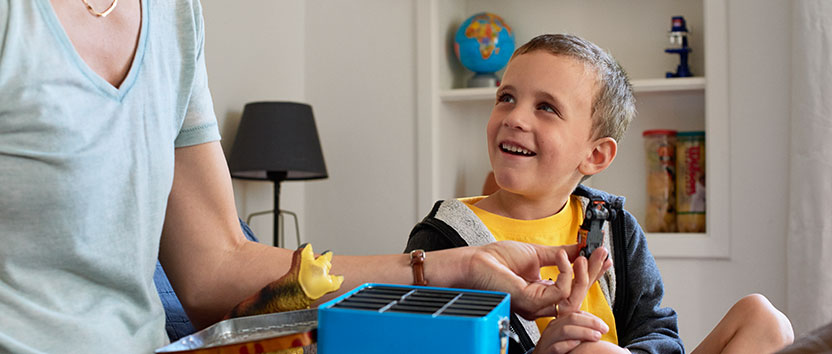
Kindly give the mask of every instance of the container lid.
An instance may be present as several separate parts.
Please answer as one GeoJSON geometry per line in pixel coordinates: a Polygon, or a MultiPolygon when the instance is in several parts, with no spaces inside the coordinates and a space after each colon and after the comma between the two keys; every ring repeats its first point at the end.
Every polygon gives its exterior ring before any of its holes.
{"type": "Polygon", "coordinates": [[[673,130],[665,130],[657,129],[655,130],[645,130],[642,135],[644,136],[653,135],[668,135],[673,136],[677,134],[677,131],[673,130]]]}
{"type": "Polygon", "coordinates": [[[679,132],[678,131],[677,136],[683,137],[689,137],[704,136],[706,132],[702,131],[685,131],[683,132],[679,132]]]}

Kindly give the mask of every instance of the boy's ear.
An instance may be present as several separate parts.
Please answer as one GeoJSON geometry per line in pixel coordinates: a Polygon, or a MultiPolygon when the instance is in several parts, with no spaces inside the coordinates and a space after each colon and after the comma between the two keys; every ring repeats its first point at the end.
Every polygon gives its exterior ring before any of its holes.
{"type": "Polygon", "coordinates": [[[596,174],[606,169],[614,159],[617,153],[617,143],[612,137],[605,137],[599,139],[594,142],[592,151],[581,163],[578,168],[581,173],[588,176],[596,174]]]}

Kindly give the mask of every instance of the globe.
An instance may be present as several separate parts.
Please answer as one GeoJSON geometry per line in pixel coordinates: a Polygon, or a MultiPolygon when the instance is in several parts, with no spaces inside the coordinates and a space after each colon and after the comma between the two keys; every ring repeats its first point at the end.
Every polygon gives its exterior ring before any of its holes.
{"type": "Polygon", "coordinates": [[[469,86],[495,86],[497,79],[495,73],[504,67],[508,62],[515,48],[515,42],[513,32],[500,16],[492,13],[482,12],[471,16],[464,21],[456,32],[454,43],[454,50],[457,57],[465,68],[477,73],[469,82],[469,86]]]}

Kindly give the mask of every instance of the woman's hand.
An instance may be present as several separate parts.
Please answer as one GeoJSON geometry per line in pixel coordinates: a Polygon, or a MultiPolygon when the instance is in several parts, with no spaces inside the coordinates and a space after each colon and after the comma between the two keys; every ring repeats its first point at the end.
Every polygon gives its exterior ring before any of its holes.
{"type": "MultiPolygon", "coordinates": [[[[502,241],[478,247],[473,247],[469,257],[467,273],[469,280],[461,286],[507,292],[512,295],[512,310],[525,318],[531,319],[544,316],[557,316],[557,305],[565,300],[570,304],[576,300],[570,297],[574,286],[583,289],[588,279],[597,279],[611,266],[606,249],[600,248],[594,252],[588,262],[579,260],[573,268],[569,261],[577,259],[578,245],[558,246],[546,246],[510,241],[502,241]],[[540,267],[556,265],[560,273],[555,281],[545,281],[540,278],[540,267]],[[577,273],[577,279],[572,278],[577,273]]],[[[584,288],[579,296],[582,300],[586,292],[584,288]]]]}

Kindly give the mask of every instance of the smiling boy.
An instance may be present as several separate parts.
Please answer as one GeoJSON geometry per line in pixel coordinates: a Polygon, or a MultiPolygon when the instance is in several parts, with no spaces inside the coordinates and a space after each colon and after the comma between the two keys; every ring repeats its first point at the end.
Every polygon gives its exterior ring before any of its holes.
{"type": "MultiPolygon", "coordinates": [[[[487,127],[488,154],[499,190],[488,196],[438,202],[431,213],[411,233],[407,249],[438,249],[508,240],[554,245],[574,244],[583,218],[583,211],[590,200],[604,200],[617,215],[608,224],[605,241],[615,264],[601,279],[580,289],[573,289],[572,296],[558,304],[559,318],[541,318],[533,323],[512,315],[512,327],[520,338],[520,345],[512,348],[512,352],[524,352],[534,347],[544,329],[553,333],[544,337],[545,341],[568,350],[581,343],[603,341],[611,347],[621,346],[652,352],[682,352],[682,345],[677,333],[676,314],[672,309],[660,307],[663,289],[659,272],[647,249],[643,234],[634,217],[622,209],[623,199],[579,185],[582,180],[607,168],[617,154],[617,144],[635,114],[635,101],[626,74],[611,56],[592,43],[572,35],[544,35],[535,38],[516,50],[505,71],[487,127]]],[[[542,268],[540,277],[555,279],[558,273],[556,269],[542,268]]]]}
{"type": "MultiPolygon", "coordinates": [[[[684,353],[678,333],[676,312],[669,308],[662,308],[663,284],[654,260],[647,247],[645,236],[636,219],[623,208],[624,198],[582,186],[581,181],[606,169],[615,158],[619,142],[636,112],[632,88],[623,69],[610,55],[594,44],[573,35],[540,35],[516,50],[505,71],[487,127],[488,152],[498,190],[487,196],[438,201],[425,219],[414,227],[405,250],[432,250],[509,240],[548,245],[574,244],[588,203],[606,203],[613,215],[605,226],[604,241],[614,265],[596,281],[573,286],[571,295],[556,305],[558,317],[537,319],[535,324],[513,314],[511,320],[512,329],[521,340],[510,347],[510,353],[538,352],[555,353],[616,353],[621,352],[684,353]]],[[[761,295],[753,294],[739,300],[694,352],[770,352],[790,342],[793,335],[789,321],[761,295]]],[[[557,279],[557,268],[543,267],[540,278],[557,279]]]]}

